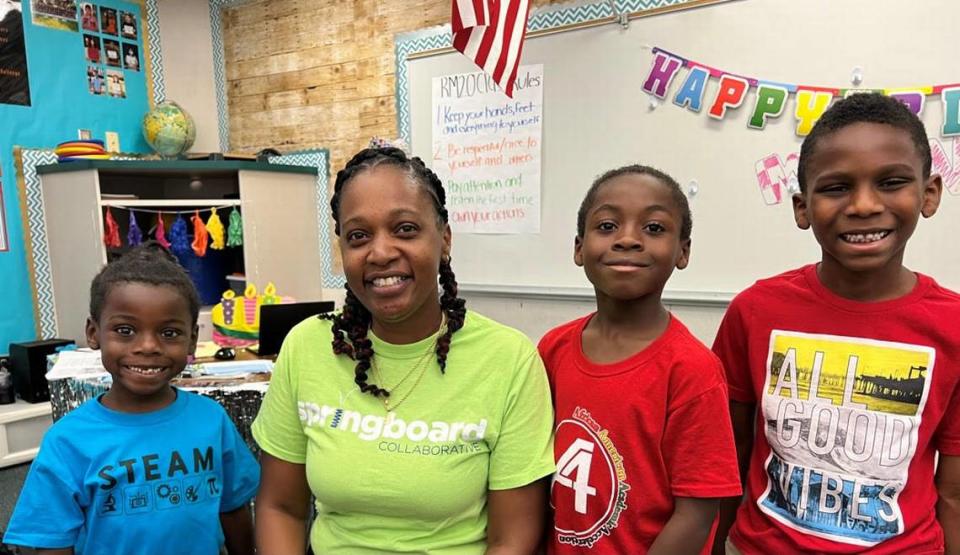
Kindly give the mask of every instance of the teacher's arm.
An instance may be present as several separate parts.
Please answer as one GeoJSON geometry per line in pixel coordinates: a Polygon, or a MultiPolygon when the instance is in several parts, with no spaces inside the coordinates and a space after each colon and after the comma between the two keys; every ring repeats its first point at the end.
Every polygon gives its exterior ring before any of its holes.
{"type": "Polygon", "coordinates": [[[536,553],[543,538],[543,531],[546,518],[548,476],[525,486],[509,489],[488,491],[488,526],[486,555],[531,555],[536,553]]]}
{"type": "Polygon", "coordinates": [[[287,462],[263,452],[261,456],[261,476],[260,487],[256,500],[255,533],[256,537],[257,553],[261,555],[301,555],[305,553],[307,541],[306,535],[310,496],[306,475],[305,465],[287,462]]]}

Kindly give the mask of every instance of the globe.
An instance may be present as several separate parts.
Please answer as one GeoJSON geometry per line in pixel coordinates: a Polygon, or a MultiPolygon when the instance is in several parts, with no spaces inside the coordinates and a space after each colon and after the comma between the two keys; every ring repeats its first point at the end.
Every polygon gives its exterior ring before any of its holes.
{"type": "Polygon", "coordinates": [[[189,149],[195,141],[196,130],[193,118],[176,103],[172,101],[165,101],[158,104],[144,116],[142,125],[144,138],[151,147],[160,155],[167,158],[173,158],[189,149]]]}

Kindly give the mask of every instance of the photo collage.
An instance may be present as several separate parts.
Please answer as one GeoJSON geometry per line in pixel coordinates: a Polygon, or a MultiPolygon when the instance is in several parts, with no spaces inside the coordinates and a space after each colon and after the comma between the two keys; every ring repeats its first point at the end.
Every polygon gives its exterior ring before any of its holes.
{"type": "Polygon", "coordinates": [[[139,44],[138,21],[138,13],[82,1],[79,5],[80,26],[82,31],[84,56],[87,62],[87,73],[88,91],[94,95],[105,95],[115,98],[126,98],[125,72],[140,72],[142,63],[139,44]]]}

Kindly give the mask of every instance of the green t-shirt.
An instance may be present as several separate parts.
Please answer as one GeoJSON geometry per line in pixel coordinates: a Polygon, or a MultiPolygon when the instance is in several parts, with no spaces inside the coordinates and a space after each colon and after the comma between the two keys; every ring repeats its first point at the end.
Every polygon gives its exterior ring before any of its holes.
{"type": "Polygon", "coordinates": [[[330,322],[313,318],[294,327],[283,344],[267,394],[251,430],[260,447],[270,455],[292,463],[305,464],[308,483],[317,501],[317,516],[310,535],[314,552],[328,554],[358,554],[392,552],[435,554],[482,554],[485,549],[488,491],[522,487],[554,472],[552,440],[553,410],[545,369],[533,344],[519,332],[469,311],[463,328],[453,334],[445,374],[441,374],[434,355],[425,360],[425,352],[434,348],[436,335],[410,345],[387,344],[370,333],[377,367],[388,387],[409,375],[390,400],[397,404],[421,373],[409,371],[421,360],[428,364],[409,396],[389,413],[380,399],[360,392],[354,381],[354,360],[332,354],[330,322]]]}

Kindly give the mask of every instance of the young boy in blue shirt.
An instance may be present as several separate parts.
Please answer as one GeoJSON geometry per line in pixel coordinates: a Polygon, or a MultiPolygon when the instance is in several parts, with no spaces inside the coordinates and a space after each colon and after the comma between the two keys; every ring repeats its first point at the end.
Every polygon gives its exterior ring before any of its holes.
{"type": "Polygon", "coordinates": [[[110,391],[70,412],[49,430],[34,461],[3,540],[7,543],[33,547],[41,553],[150,555],[159,553],[217,555],[224,544],[230,554],[253,554],[253,533],[249,504],[259,485],[259,467],[224,409],[213,400],[170,387],[170,381],[183,371],[196,345],[199,298],[192,282],[176,260],[156,244],[147,244],[134,249],[100,271],[91,284],[90,316],[86,327],[88,345],[101,351],[102,363],[113,379],[110,391]]]}

